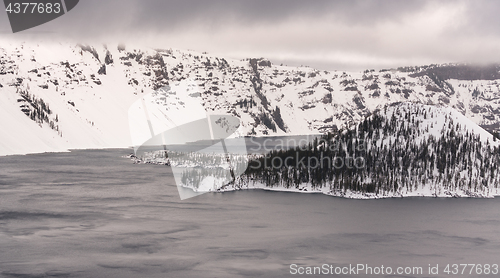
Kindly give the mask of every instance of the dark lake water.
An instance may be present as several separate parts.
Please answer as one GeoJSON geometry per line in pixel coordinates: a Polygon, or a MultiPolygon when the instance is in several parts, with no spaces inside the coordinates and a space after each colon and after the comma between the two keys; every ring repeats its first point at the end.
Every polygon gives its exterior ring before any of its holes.
{"type": "Polygon", "coordinates": [[[492,277],[497,275],[469,275],[469,267],[466,275],[446,275],[443,271],[446,264],[500,264],[500,199],[447,199],[421,198],[370,200],[350,200],[315,194],[286,193],[257,190],[206,194],[181,202],[169,167],[153,165],[136,165],[121,156],[129,154],[132,150],[88,150],[61,153],[0,157],[0,276],[7,277],[326,277],[335,275],[290,275],[290,264],[301,266],[319,266],[326,264],[343,267],[352,264],[367,264],[372,267],[423,267],[423,275],[342,275],[348,277],[492,277]],[[433,275],[428,273],[428,264],[439,265],[439,275],[433,275]]]}

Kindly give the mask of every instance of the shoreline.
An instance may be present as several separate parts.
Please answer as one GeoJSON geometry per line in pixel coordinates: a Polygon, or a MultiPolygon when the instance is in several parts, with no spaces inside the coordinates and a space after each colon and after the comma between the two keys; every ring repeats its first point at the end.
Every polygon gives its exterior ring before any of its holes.
{"type": "MultiPolygon", "coordinates": [[[[261,183],[250,180],[244,181],[244,178],[241,178],[238,185],[233,184],[227,184],[218,188],[213,188],[206,191],[200,191],[195,189],[191,186],[181,185],[176,185],[185,188],[197,193],[219,193],[243,190],[261,189],[262,190],[282,192],[301,193],[306,194],[317,193],[329,196],[350,199],[364,199],[368,200],[394,198],[422,197],[435,198],[465,198],[492,199],[500,195],[500,188],[494,188],[486,192],[477,192],[466,190],[457,190],[453,191],[440,188],[440,185],[432,184],[419,185],[417,189],[413,191],[408,191],[404,189],[398,192],[390,192],[386,194],[366,193],[356,192],[349,190],[334,190],[333,192],[327,184],[322,187],[314,187],[309,183],[300,184],[299,188],[293,187],[287,188],[280,186],[269,187],[261,183]]],[[[129,158],[136,163],[167,165],[173,167],[179,167],[179,165],[169,165],[169,163],[164,161],[146,160],[138,159],[129,155],[123,158],[129,158]]]]}
{"type": "MultiPolygon", "coordinates": [[[[385,194],[365,193],[354,192],[350,190],[338,190],[332,191],[329,187],[313,188],[311,184],[302,184],[298,187],[287,188],[280,186],[268,187],[258,182],[250,181],[245,185],[238,186],[233,184],[228,184],[215,190],[203,191],[198,191],[188,186],[180,186],[198,193],[220,193],[245,190],[259,190],[308,194],[322,194],[328,196],[347,199],[368,200],[395,198],[424,197],[425,198],[463,198],[486,199],[493,199],[500,195],[500,188],[494,188],[488,193],[483,192],[479,193],[475,192],[459,190],[460,191],[447,191],[443,190],[438,194],[434,193],[432,189],[428,186],[419,187],[418,190],[410,192],[402,192],[385,194]]],[[[126,151],[134,148],[132,147],[124,148],[118,147],[116,148],[102,148],[80,149],[70,149],[63,151],[43,152],[20,154],[16,154],[0,155],[0,157],[7,157],[45,154],[66,153],[76,151],[88,151],[111,150],[121,150],[126,151]]],[[[131,158],[130,155],[119,156],[122,158],[131,158]]]]}
{"type": "MultiPolygon", "coordinates": [[[[212,191],[205,192],[220,193],[244,190],[260,190],[280,192],[284,192],[308,194],[322,194],[328,196],[347,199],[370,200],[396,198],[409,198],[413,197],[436,198],[462,198],[485,199],[493,199],[498,196],[500,196],[500,190],[497,188],[491,191],[496,191],[495,193],[485,194],[480,193],[463,191],[457,192],[445,191],[439,194],[431,193],[427,190],[425,188],[414,192],[390,194],[384,195],[372,193],[359,193],[348,190],[344,192],[339,190],[335,191],[332,191],[326,188],[313,189],[309,186],[305,186],[301,188],[268,187],[261,184],[254,186],[238,187],[230,186],[226,185],[225,188],[222,188],[212,191]]],[[[194,191],[191,187],[185,187],[190,189],[194,191]]]]}

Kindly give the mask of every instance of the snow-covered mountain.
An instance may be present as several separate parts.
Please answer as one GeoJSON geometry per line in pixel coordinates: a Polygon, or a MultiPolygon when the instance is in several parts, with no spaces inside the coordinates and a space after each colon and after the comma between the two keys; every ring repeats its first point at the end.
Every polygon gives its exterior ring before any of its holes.
{"type": "Polygon", "coordinates": [[[370,198],[412,196],[424,196],[457,197],[461,196],[490,197],[500,194],[500,178],[498,166],[500,162],[500,140],[495,137],[452,108],[409,103],[395,103],[386,106],[351,128],[323,137],[306,148],[298,148],[285,151],[278,151],[261,157],[251,162],[245,174],[237,179],[235,183],[229,184],[221,190],[260,188],[275,190],[318,192],[330,195],[359,198],[370,198]]]}
{"type": "Polygon", "coordinates": [[[173,85],[184,80],[190,80],[198,84],[203,106],[210,112],[230,113],[241,119],[240,135],[262,135],[307,134],[330,131],[360,121],[375,110],[389,103],[404,101],[453,107],[475,123],[498,132],[500,125],[500,68],[496,66],[482,67],[455,65],[420,67],[378,71],[368,70],[360,72],[322,71],[306,67],[292,67],[276,65],[265,59],[235,60],[192,51],[165,49],[152,49],[127,45],[92,45],[52,42],[21,42],[1,39],[0,49],[0,155],[50,151],[59,151],[74,148],[131,147],[127,112],[130,106],[138,99],[166,85],[173,85]]]}

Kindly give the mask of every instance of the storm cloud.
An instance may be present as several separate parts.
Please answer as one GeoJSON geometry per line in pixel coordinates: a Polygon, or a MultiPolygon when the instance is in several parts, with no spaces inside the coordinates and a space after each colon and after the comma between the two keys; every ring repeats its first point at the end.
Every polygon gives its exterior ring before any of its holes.
{"type": "MultiPolygon", "coordinates": [[[[153,47],[191,49],[233,58],[266,57],[277,63],[293,65],[307,65],[324,69],[354,69],[377,68],[453,62],[490,63],[500,62],[500,1],[300,1],[296,0],[264,1],[226,0],[210,1],[206,0],[174,1],[148,0],[144,1],[126,0],[99,1],[93,0],[82,0],[76,8],[61,18],[27,31],[19,36],[53,36],[83,41],[140,43],[153,47]]],[[[4,12],[0,17],[0,29],[3,35],[14,36],[18,34],[8,34],[10,29],[4,12]]]]}

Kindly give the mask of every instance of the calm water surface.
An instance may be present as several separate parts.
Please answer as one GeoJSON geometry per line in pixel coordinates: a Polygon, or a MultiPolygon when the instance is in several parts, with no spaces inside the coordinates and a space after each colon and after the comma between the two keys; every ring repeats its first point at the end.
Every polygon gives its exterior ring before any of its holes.
{"type": "MultiPolygon", "coordinates": [[[[206,194],[180,202],[169,167],[150,165],[135,165],[121,156],[129,154],[131,150],[89,150],[63,153],[0,157],[0,276],[5,277],[296,277],[315,277],[290,274],[290,263],[305,266],[320,266],[325,263],[340,266],[360,263],[375,267],[381,265],[395,267],[418,266],[424,268],[424,275],[346,275],[342,277],[455,277],[460,275],[445,275],[441,272],[446,264],[463,263],[500,264],[500,199],[446,199],[418,198],[375,200],[349,200],[314,194],[285,193],[256,190],[217,194],[206,194]],[[440,275],[428,275],[428,264],[440,266],[440,275]]],[[[490,277],[482,275],[465,275],[462,277],[490,277]]]]}

